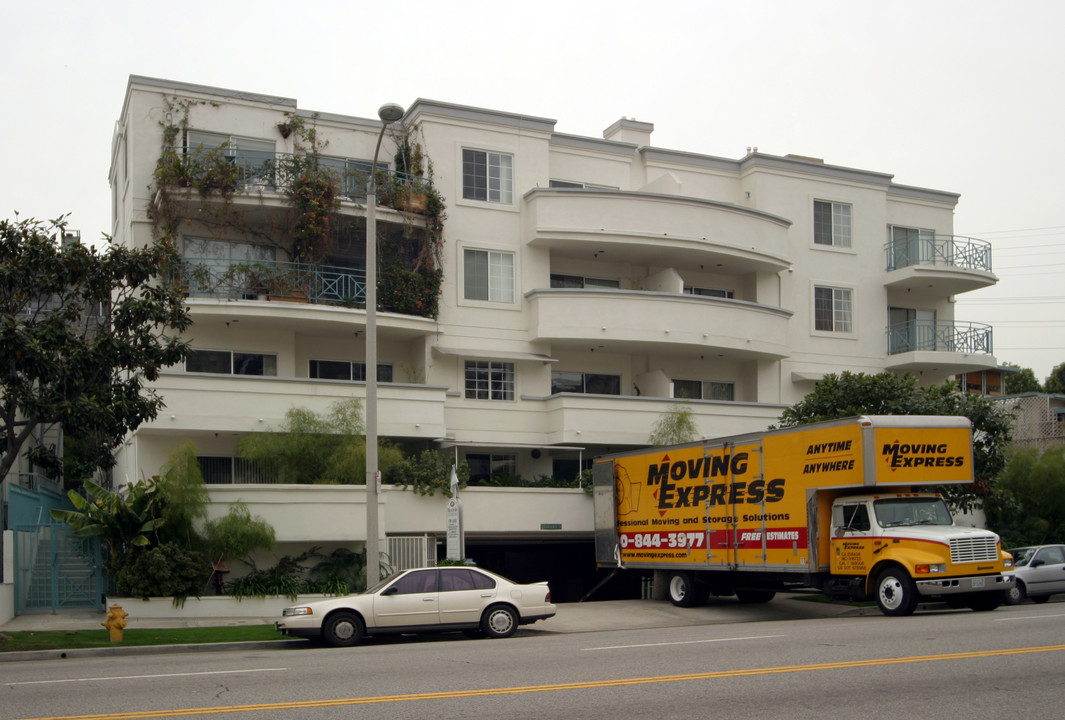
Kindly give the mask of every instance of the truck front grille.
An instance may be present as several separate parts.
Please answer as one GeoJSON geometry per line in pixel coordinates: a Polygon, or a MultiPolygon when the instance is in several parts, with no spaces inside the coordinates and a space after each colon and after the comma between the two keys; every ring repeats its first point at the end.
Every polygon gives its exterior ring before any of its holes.
{"type": "Polygon", "coordinates": [[[997,540],[993,537],[977,537],[973,538],[956,538],[950,540],[951,563],[964,563],[996,561],[998,557],[997,540]]]}

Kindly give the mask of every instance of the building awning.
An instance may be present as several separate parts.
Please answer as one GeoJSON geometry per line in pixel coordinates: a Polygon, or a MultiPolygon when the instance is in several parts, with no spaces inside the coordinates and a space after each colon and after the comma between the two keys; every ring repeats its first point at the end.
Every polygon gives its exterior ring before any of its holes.
{"type": "Polygon", "coordinates": [[[471,358],[522,361],[529,361],[545,363],[553,363],[559,361],[547,355],[534,353],[518,352],[503,350],[456,348],[434,346],[432,350],[434,355],[443,356],[454,356],[471,358]]]}
{"type": "Polygon", "coordinates": [[[455,448],[466,448],[470,447],[479,448],[520,449],[555,450],[572,451],[584,451],[586,447],[575,446],[553,445],[547,445],[531,443],[515,443],[493,442],[469,441],[458,441],[450,439],[438,439],[437,441],[442,449],[455,448]]]}
{"type": "Polygon", "coordinates": [[[791,374],[791,378],[792,382],[818,382],[824,379],[825,373],[823,372],[811,372],[793,371],[791,374]]]}

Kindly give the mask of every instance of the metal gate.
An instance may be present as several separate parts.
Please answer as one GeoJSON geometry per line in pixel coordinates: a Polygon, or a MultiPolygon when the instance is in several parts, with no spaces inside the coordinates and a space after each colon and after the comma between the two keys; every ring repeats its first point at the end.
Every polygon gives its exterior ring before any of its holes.
{"type": "Polygon", "coordinates": [[[101,609],[103,605],[103,559],[100,538],[79,538],[74,536],[72,528],[63,523],[20,524],[14,527],[15,591],[15,614],[28,611],[49,609],[54,613],[62,609],[101,609]]]}
{"type": "Polygon", "coordinates": [[[421,536],[391,536],[387,537],[389,559],[392,571],[423,567],[430,567],[436,564],[437,552],[436,548],[437,544],[435,537],[428,535],[421,536]]]}

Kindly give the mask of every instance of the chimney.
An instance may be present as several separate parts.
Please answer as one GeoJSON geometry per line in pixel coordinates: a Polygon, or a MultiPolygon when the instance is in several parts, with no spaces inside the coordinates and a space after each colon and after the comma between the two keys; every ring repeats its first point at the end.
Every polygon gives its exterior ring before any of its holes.
{"type": "Polygon", "coordinates": [[[641,122],[631,118],[623,117],[608,128],[603,133],[604,139],[609,140],[630,143],[640,146],[649,146],[651,134],[654,128],[652,123],[641,122]]]}

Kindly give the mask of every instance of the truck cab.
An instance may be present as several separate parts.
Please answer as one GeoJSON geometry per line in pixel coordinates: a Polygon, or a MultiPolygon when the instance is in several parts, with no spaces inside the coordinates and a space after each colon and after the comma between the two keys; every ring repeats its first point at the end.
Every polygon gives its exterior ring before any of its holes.
{"type": "Polygon", "coordinates": [[[922,596],[942,596],[952,606],[991,610],[1004,600],[1003,593],[987,591],[1009,589],[1010,577],[1000,572],[1010,566],[1010,556],[1001,550],[998,536],[989,531],[957,526],[942,496],[934,493],[882,493],[839,497],[832,504],[830,568],[836,587],[849,587],[851,596],[875,597],[881,610],[888,615],[910,614],[922,596]]]}

